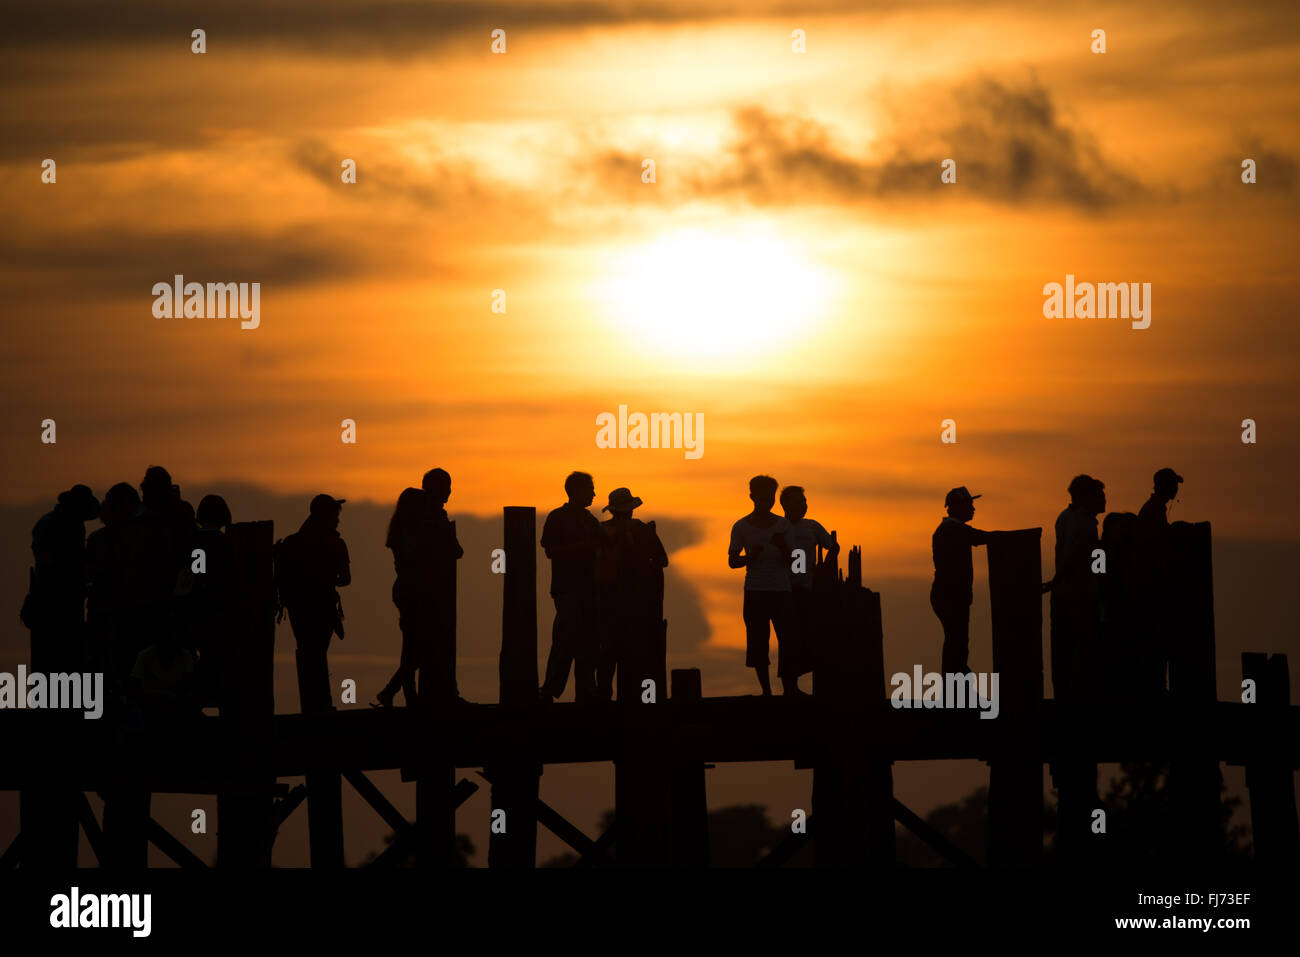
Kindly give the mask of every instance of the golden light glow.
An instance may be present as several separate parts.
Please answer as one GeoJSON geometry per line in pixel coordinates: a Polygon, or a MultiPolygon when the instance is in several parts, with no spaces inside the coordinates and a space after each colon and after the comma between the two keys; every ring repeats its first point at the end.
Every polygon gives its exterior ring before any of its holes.
{"type": "Polygon", "coordinates": [[[649,242],[619,252],[596,289],[601,314],[627,331],[640,346],[684,359],[701,358],[715,364],[730,357],[742,358],[783,343],[798,341],[825,321],[835,287],[833,275],[767,222],[727,228],[686,227],[661,234],[649,242]]]}

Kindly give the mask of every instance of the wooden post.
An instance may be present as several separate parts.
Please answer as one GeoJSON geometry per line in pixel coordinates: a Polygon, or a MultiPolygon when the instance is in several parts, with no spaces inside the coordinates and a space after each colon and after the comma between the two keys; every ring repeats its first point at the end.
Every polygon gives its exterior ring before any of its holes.
{"type": "Polygon", "coordinates": [[[698,738],[693,732],[689,711],[692,704],[702,699],[701,670],[692,668],[672,670],[671,704],[674,709],[674,758],[672,773],[671,864],[679,868],[707,868],[709,863],[707,799],[704,762],[695,745],[698,738]]]}
{"type": "MultiPolygon", "coordinates": [[[[1176,709],[1190,716],[1207,716],[1217,701],[1211,527],[1208,522],[1196,523],[1175,522],[1169,526],[1167,555],[1172,559],[1165,612],[1169,624],[1170,648],[1170,696],[1176,709]]],[[[1172,822],[1181,835],[1177,845],[1190,863],[1212,861],[1224,854],[1224,836],[1220,796],[1222,778],[1217,757],[1205,755],[1203,742],[1195,736],[1177,743],[1169,777],[1172,822]]]]}
{"type": "Polygon", "coordinates": [[[225,534],[226,559],[225,602],[228,627],[223,637],[226,644],[220,655],[219,707],[222,732],[221,781],[218,797],[218,862],[222,866],[269,868],[274,837],[274,773],[271,757],[271,732],[274,704],[275,591],[272,564],[273,522],[259,521],[231,524],[225,534]]]}
{"type": "Polygon", "coordinates": [[[1283,654],[1242,653],[1243,677],[1256,683],[1256,703],[1248,706],[1258,710],[1266,725],[1265,735],[1252,739],[1251,757],[1246,766],[1246,781],[1249,793],[1254,861],[1263,868],[1293,870],[1300,861],[1300,829],[1297,819],[1294,775],[1288,761],[1276,757],[1280,752],[1278,741],[1269,734],[1270,725],[1282,726],[1290,707],[1290,682],[1287,656],[1283,654]]]}
{"type": "MultiPolygon", "coordinates": [[[[499,703],[516,711],[522,726],[538,701],[537,624],[536,512],[533,507],[505,507],[504,512],[504,548],[506,555],[501,650],[499,660],[499,703]]],[[[535,868],[540,766],[525,753],[517,760],[503,761],[485,770],[491,778],[491,808],[505,811],[506,831],[489,835],[489,868],[535,868]]]]}
{"type": "Polygon", "coordinates": [[[1043,698],[1041,554],[1040,550],[1041,528],[993,533],[987,545],[992,633],[993,671],[999,675],[999,749],[999,756],[990,760],[988,819],[988,860],[990,867],[1033,867],[1041,861],[1043,842],[1043,764],[1035,750],[1034,737],[1039,724],[1043,698]]]}
{"type": "Polygon", "coordinates": [[[861,551],[855,547],[849,553],[847,579],[822,590],[830,606],[822,639],[814,650],[814,691],[818,730],[812,799],[815,822],[812,830],[815,866],[893,868],[896,862],[891,760],[871,750],[878,739],[888,701],[885,690],[880,595],[861,586],[861,551]]]}
{"type": "Polygon", "coordinates": [[[435,641],[441,644],[422,664],[416,710],[429,730],[417,738],[428,742],[426,752],[417,760],[416,801],[416,863],[421,868],[449,868],[457,866],[455,813],[457,808],[455,766],[452,756],[452,739],[457,701],[452,689],[455,685],[455,633],[457,617],[457,565],[452,561],[438,563],[438,575],[433,584],[438,625],[435,641]]]}

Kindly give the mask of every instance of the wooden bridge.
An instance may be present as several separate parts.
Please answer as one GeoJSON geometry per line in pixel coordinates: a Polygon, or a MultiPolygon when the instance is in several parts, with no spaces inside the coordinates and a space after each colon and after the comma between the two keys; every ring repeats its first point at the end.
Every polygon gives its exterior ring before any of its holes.
{"type": "Polygon", "coordinates": [[[990,766],[988,860],[992,867],[1033,867],[1043,856],[1044,766],[1063,770],[1056,782],[1063,812],[1077,785],[1067,769],[1100,762],[1167,761],[1178,771],[1172,806],[1192,859],[1210,859],[1220,838],[1218,764],[1246,766],[1257,863],[1291,866],[1300,860],[1293,772],[1300,764],[1300,708],[1290,706],[1286,656],[1243,655],[1243,675],[1257,682],[1257,704],[1216,701],[1209,524],[1176,525],[1178,566],[1167,613],[1179,640],[1168,697],[1149,703],[1100,702],[1085,714],[1043,697],[1040,529],[994,533],[988,549],[994,668],[1000,675],[1000,714],[988,721],[975,710],[892,707],[886,693],[879,594],[862,586],[858,550],[851,550],[847,577],[833,581],[822,596],[830,625],[817,652],[811,697],[703,697],[697,669],[675,670],[655,703],[537,704],[536,514],[532,508],[507,508],[500,703],[275,716],[273,694],[274,597],[271,522],[236,523],[227,532],[227,644],[222,657],[220,716],[197,718],[189,727],[153,729],[124,755],[115,725],[58,712],[0,711],[1,788],[22,790],[22,829],[0,864],[50,868],[76,867],[78,825],[103,865],[144,866],[149,840],[183,866],[206,866],[140,809],[140,796],[155,792],[214,794],[218,797],[218,865],[269,868],[277,827],[306,800],[313,868],[343,866],[341,782],[346,779],[391,827],[397,839],[372,863],[386,867],[413,850],[420,865],[441,866],[455,862],[455,809],[486,781],[493,811],[504,811],[505,831],[490,837],[490,867],[534,868],[538,825],[547,827],[574,849],[581,865],[707,867],[708,851],[705,769],[716,762],[789,761],[814,771],[809,832],[792,835],[762,862],[775,867],[811,840],[817,866],[894,867],[895,820],[961,867],[975,863],[893,797],[894,761],[979,759],[990,766]],[[537,796],[545,764],[611,761],[615,767],[615,823],[612,832],[590,838],[537,796]],[[407,822],[365,774],[397,768],[416,785],[416,818],[407,822]],[[130,796],[105,818],[102,828],[85,796],[87,791],[130,796]],[[278,779],[302,775],[307,783],[290,789],[278,779]],[[478,772],[457,780],[458,768],[478,772]]]}

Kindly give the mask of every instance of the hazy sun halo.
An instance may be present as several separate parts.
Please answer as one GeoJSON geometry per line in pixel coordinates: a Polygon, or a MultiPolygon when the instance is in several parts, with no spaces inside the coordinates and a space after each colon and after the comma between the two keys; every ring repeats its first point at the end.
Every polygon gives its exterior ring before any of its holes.
{"type": "Polygon", "coordinates": [[[597,289],[602,313],[634,336],[640,344],[682,359],[744,357],[802,338],[823,319],[832,284],[829,274],[769,224],[724,229],[689,227],[663,233],[643,244],[625,248],[615,255],[597,289]]]}

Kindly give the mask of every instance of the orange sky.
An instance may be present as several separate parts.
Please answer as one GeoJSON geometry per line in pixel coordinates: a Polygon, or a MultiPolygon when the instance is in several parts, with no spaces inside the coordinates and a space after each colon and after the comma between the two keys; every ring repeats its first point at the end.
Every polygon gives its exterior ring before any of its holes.
{"type": "Polygon", "coordinates": [[[740,577],[724,565],[727,528],[747,509],[746,480],[760,470],[808,489],[813,515],[863,549],[866,578],[929,573],[929,536],[951,485],[984,493],[977,522],[987,527],[1051,526],[1071,475],[1086,470],[1106,480],[1112,508],[1137,511],[1156,468],[1173,464],[1188,480],[1172,517],[1211,520],[1219,537],[1297,541],[1300,522],[1290,509],[1298,445],[1295,241],[1300,61],[1291,4],[1169,4],[1139,13],[1120,5],[888,4],[868,15],[825,4],[742,15],[698,4],[473,6],[394,5],[358,22],[335,3],[280,5],[277,19],[242,1],[202,14],[146,5],[126,19],[81,2],[21,13],[2,44],[7,61],[1,280],[10,337],[3,353],[5,502],[43,500],[78,480],[102,489],[162,461],[193,499],[229,480],[387,502],[435,463],[454,474],[453,512],[495,514],[503,504],[558,505],[569,469],[593,471],[599,497],[624,484],[646,500],[645,515],[696,519],[705,537],[676,561],[703,588],[716,642],[737,645],[740,577]],[[1121,320],[1045,320],[1042,287],[1069,272],[1081,280],[1151,282],[1153,324],[1138,332],[1121,320]],[[178,273],[196,281],[261,281],[261,323],[153,318],[151,286],[178,273]],[[595,416],[618,409],[704,414],[704,452],[596,449],[595,416]],[[1240,183],[1241,158],[1258,160],[1258,185],[1240,183]],[[190,53],[192,27],[207,28],[208,53],[190,53]],[[940,185],[939,162],[957,160],[958,183],[940,185]],[[1239,442],[1244,417],[1258,421],[1259,444],[1239,442]],[[58,421],[58,444],[39,443],[43,418],[58,421]],[[490,30],[507,30],[507,54],[490,54],[490,30]],[[358,444],[340,442],[341,419],[357,420],[358,444]],[[1108,53],[1088,52],[1095,27],[1107,29],[1108,53]],[[357,184],[340,183],[341,159],[357,160],[357,184]],[[957,420],[957,445],[939,443],[944,418],[957,420]],[[43,158],[57,160],[57,184],[39,182],[43,158]],[[806,30],[807,53],[791,53],[791,30],[806,30]],[[642,159],[656,160],[657,182],[641,183],[642,159]],[[492,289],[506,290],[506,314],[491,312],[492,289]]]}

